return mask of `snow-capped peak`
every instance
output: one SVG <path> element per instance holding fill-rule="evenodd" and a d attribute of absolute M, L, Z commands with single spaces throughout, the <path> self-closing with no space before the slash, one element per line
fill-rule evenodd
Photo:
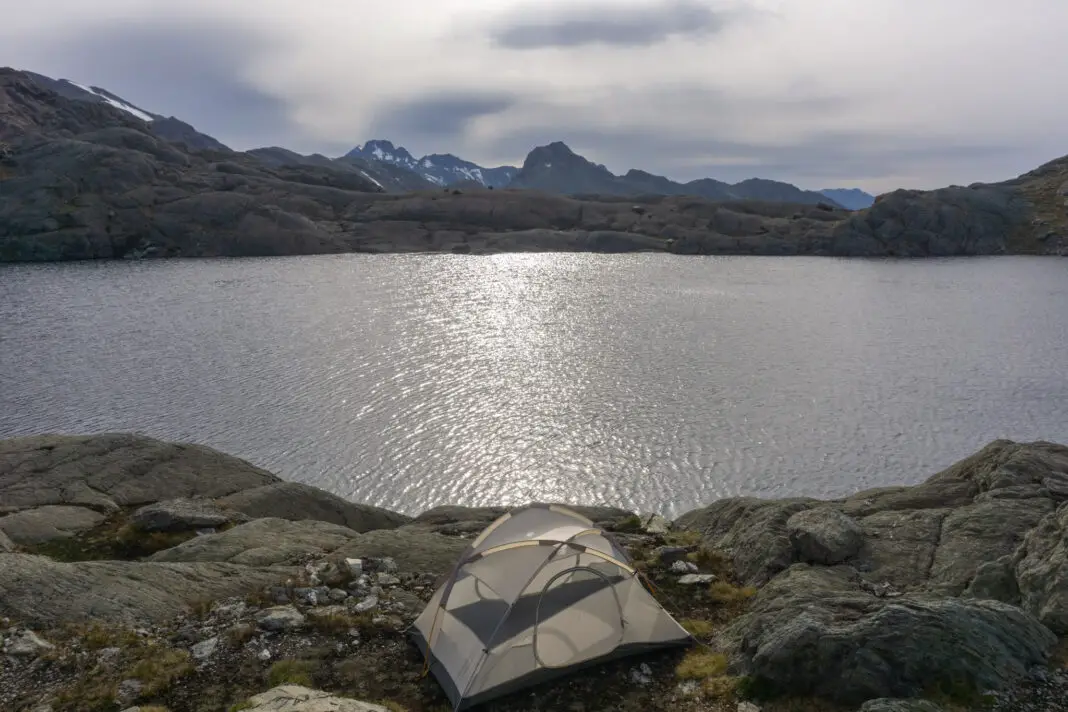
<path fill-rule="evenodd" d="M 69 80 L 62 80 L 84 91 L 99 97 L 107 103 L 114 107 L 124 111 L 146 122 L 151 122 L 156 118 L 151 115 L 133 106 L 106 94 L 100 90 L 90 86 L 86 86 Z"/>
<path fill-rule="evenodd" d="M 485 168 L 450 154 L 430 154 L 416 160 L 404 147 L 394 145 L 391 141 L 377 139 L 368 141 L 352 150 L 347 156 L 379 161 L 404 168 L 416 173 L 432 183 L 443 186 L 462 181 L 479 183 L 488 187 L 506 187 L 519 170 L 513 167 Z"/>

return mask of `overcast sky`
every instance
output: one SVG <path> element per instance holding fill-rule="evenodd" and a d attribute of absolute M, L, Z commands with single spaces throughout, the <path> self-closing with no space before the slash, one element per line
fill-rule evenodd
<path fill-rule="evenodd" d="M 388 138 L 415 153 L 450 152 L 485 165 L 518 164 L 534 145 L 558 140 L 620 174 L 633 166 L 683 180 L 705 176 L 734 181 L 755 176 L 786 180 L 808 188 L 858 186 L 877 193 L 899 187 L 924 188 L 1009 178 L 1068 152 L 1067 0 L 449 0 L 92 0 L 33 0 L 5 9 L 0 27 L 0 63 L 103 87 L 151 111 L 180 117 L 238 150 L 269 144 L 335 156 L 370 138 Z"/>

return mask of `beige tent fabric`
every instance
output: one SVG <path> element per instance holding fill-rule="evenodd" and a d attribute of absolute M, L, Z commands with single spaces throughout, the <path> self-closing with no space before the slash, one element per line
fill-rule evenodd
<path fill-rule="evenodd" d="M 476 538 L 414 624 L 413 636 L 427 655 L 429 665 L 458 710 L 599 660 L 670 646 L 688 644 L 692 639 L 641 585 L 625 551 L 587 519 L 560 506 L 534 505 L 502 515 Z"/>

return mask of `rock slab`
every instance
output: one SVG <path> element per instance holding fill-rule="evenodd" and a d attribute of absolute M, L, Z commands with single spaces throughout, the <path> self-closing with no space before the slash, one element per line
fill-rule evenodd
<path fill-rule="evenodd" d="M 326 692 L 295 685 L 283 685 L 249 698 L 247 710 L 257 712 L 390 712 L 387 708 L 379 705 L 336 696 Z"/>

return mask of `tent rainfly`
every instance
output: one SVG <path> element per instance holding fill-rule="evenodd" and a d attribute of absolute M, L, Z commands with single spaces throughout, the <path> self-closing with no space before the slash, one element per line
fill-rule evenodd
<path fill-rule="evenodd" d="M 456 710 L 465 709 L 519 689 L 611 659 L 657 649 L 691 644 L 692 637 L 662 608 L 640 582 L 624 550 L 588 519 L 560 506 L 535 504 L 506 513 L 486 528 L 469 546 L 411 628 L 411 635 Z"/>

